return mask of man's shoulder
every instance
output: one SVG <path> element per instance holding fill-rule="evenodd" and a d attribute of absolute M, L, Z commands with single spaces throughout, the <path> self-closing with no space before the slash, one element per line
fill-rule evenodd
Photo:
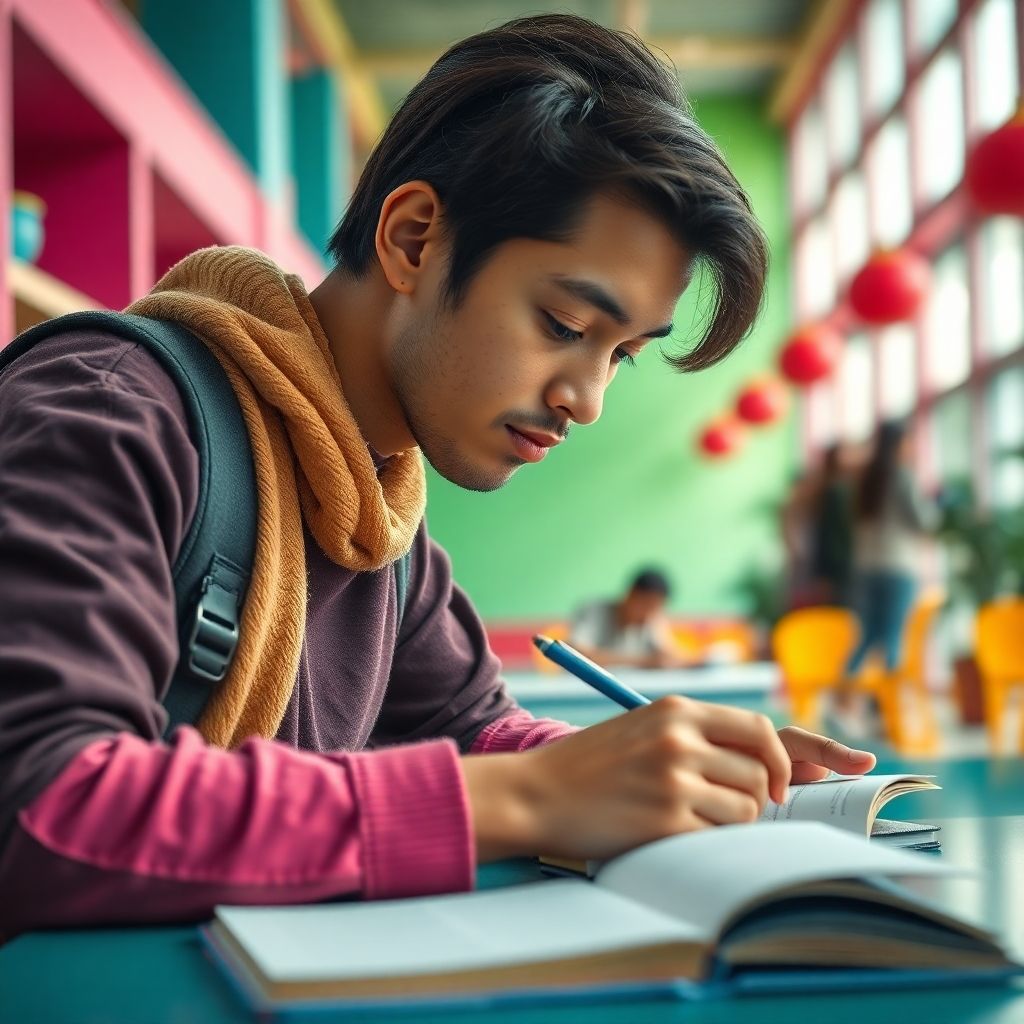
<path fill-rule="evenodd" d="M 10 400 L 59 389 L 93 387 L 114 390 L 141 400 L 154 401 L 167 406 L 183 421 L 185 414 L 178 387 L 157 358 L 142 344 L 111 331 L 94 328 L 80 328 L 60 332 L 41 339 L 0 373 L 0 393 Z"/>
<path fill-rule="evenodd" d="M 613 611 L 615 602 L 607 599 L 591 601 L 579 606 L 574 614 L 574 621 L 606 621 Z"/>

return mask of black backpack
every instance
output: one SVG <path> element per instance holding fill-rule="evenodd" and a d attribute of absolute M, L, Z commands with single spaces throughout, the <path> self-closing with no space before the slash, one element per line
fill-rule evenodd
<path fill-rule="evenodd" d="M 62 333 L 89 329 L 115 334 L 144 345 L 177 384 L 199 455 L 199 490 L 195 513 L 173 569 L 179 639 L 179 658 L 164 703 L 170 717 L 165 736 L 181 723 L 195 724 L 217 684 L 226 674 L 237 647 L 242 607 L 250 577 L 255 547 L 257 516 L 257 495 L 254 467 L 247 429 L 233 389 L 221 365 L 206 345 L 186 328 L 169 321 L 103 311 L 87 311 L 48 320 L 24 332 L 0 352 L 0 372 L 40 340 Z M 403 615 L 411 569 L 411 551 L 394 563 L 397 587 L 399 626 Z"/>

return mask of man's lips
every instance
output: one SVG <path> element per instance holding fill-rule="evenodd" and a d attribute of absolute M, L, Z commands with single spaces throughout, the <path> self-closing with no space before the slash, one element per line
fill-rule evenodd
<path fill-rule="evenodd" d="M 527 462 L 540 462 L 547 454 L 549 449 L 559 442 L 559 438 L 549 435 L 523 431 L 506 424 L 506 428 L 518 457 Z"/>
<path fill-rule="evenodd" d="M 540 447 L 549 448 L 554 446 L 561 442 L 561 438 L 557 436 L 533 431 L 524 430 L 519 428 L 511 427 L 511 429 L 525 437 Z"/>

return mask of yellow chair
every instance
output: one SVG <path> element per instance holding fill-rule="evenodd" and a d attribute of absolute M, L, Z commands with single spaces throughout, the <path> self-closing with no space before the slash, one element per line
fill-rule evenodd
<path fill-rule="evenodd" d="M 1001 752 L 1002 746 L 1003 718 L 1011 688 L 1024 686 L 1024 600 L 1016 597 L 984 605 L 979 611 L 976 620 L 976 656 L 982 679 L 985 718 L 992 752 Z M 1019 738 L 1019 749 L 1024 754 L 1024 728 Z"/>
<path fill-rule="evenodd" d="M 542 673 L 557 673 L 562 671 L 556 664 L 546 657 L 531 643 L 530 647 L 531 655 L 536 666 Z M 556 640 L 568 640 L 570 630 L 567 622 L 556 622 L 548 625 L 537 632 Z"/>
<path fill-rule="evenodd" d="M 926 661 L 928 640 L 932 626 L 945 601 L 945 595 L 938 589 L 928 589 L 922 594 L 908 618 L 904 633 L 901 664 L 890 674 L 879 668 L 867 671 L 859 681 L 859 687 L 873 693 L 877 698 L 884 728 L 889 742 L 902 753 L 928 754 L 936 751 L 939 745 L 939 734 L 931 696 L 927 687 Z"/>
<path fill-rule="evenodd" d="M 774 627 L 771 639 L 773 656 L 780 667 L 794 722 L 802 727 L 814 730 L 820 730 L 820 696 L 823 691 L 835 687 L 842 678 L 848 659 L 859 637 L 859 626 L 854 615 L 844 608 L 820 606 L 804 608 L 788 613 Z"/>

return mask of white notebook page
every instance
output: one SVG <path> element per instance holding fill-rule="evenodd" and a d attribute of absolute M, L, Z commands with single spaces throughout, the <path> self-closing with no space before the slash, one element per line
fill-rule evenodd
<path fill-rule="evenodd" d="M 798 883 L 839 878 L 859 878 L 872 875 L 922 877 L 963 873 L 936 860 L 879 845 L 824 824 L 812 822 L 758 823 L 724 826 L 671 837 L 638 848 L 605 864 L 597 874 L 597 884 L 695 925 L 708 938 L 716 935 L 722 923 L 737 909 L 760 895 Z"/>
<path fill-rule="evenodd" d="M 269 980 L 276 982 L 321 979 L 352 979 L 436 973 L 543 961 L 656 943 L 696 939 L 698 929 L 584 881 L 567 879 L 533 883 L 477 892 L 401 900 L 288 907 L 217 907 L 216 916 L 230 929 Z"/>
<path fill-rule="evenodd" d="M 835 777 L 822 782 L 791 786 L 787 800 L 782 804 L 768 802 L 761 816 L 762 821 L 820 821 L 866 836 L 870 834 L 870 809 L 880 791 L 888 785 L 909 779 L 931 780 L 926 776 L 886 775 L 866 775 L 851 778 Z"/>

